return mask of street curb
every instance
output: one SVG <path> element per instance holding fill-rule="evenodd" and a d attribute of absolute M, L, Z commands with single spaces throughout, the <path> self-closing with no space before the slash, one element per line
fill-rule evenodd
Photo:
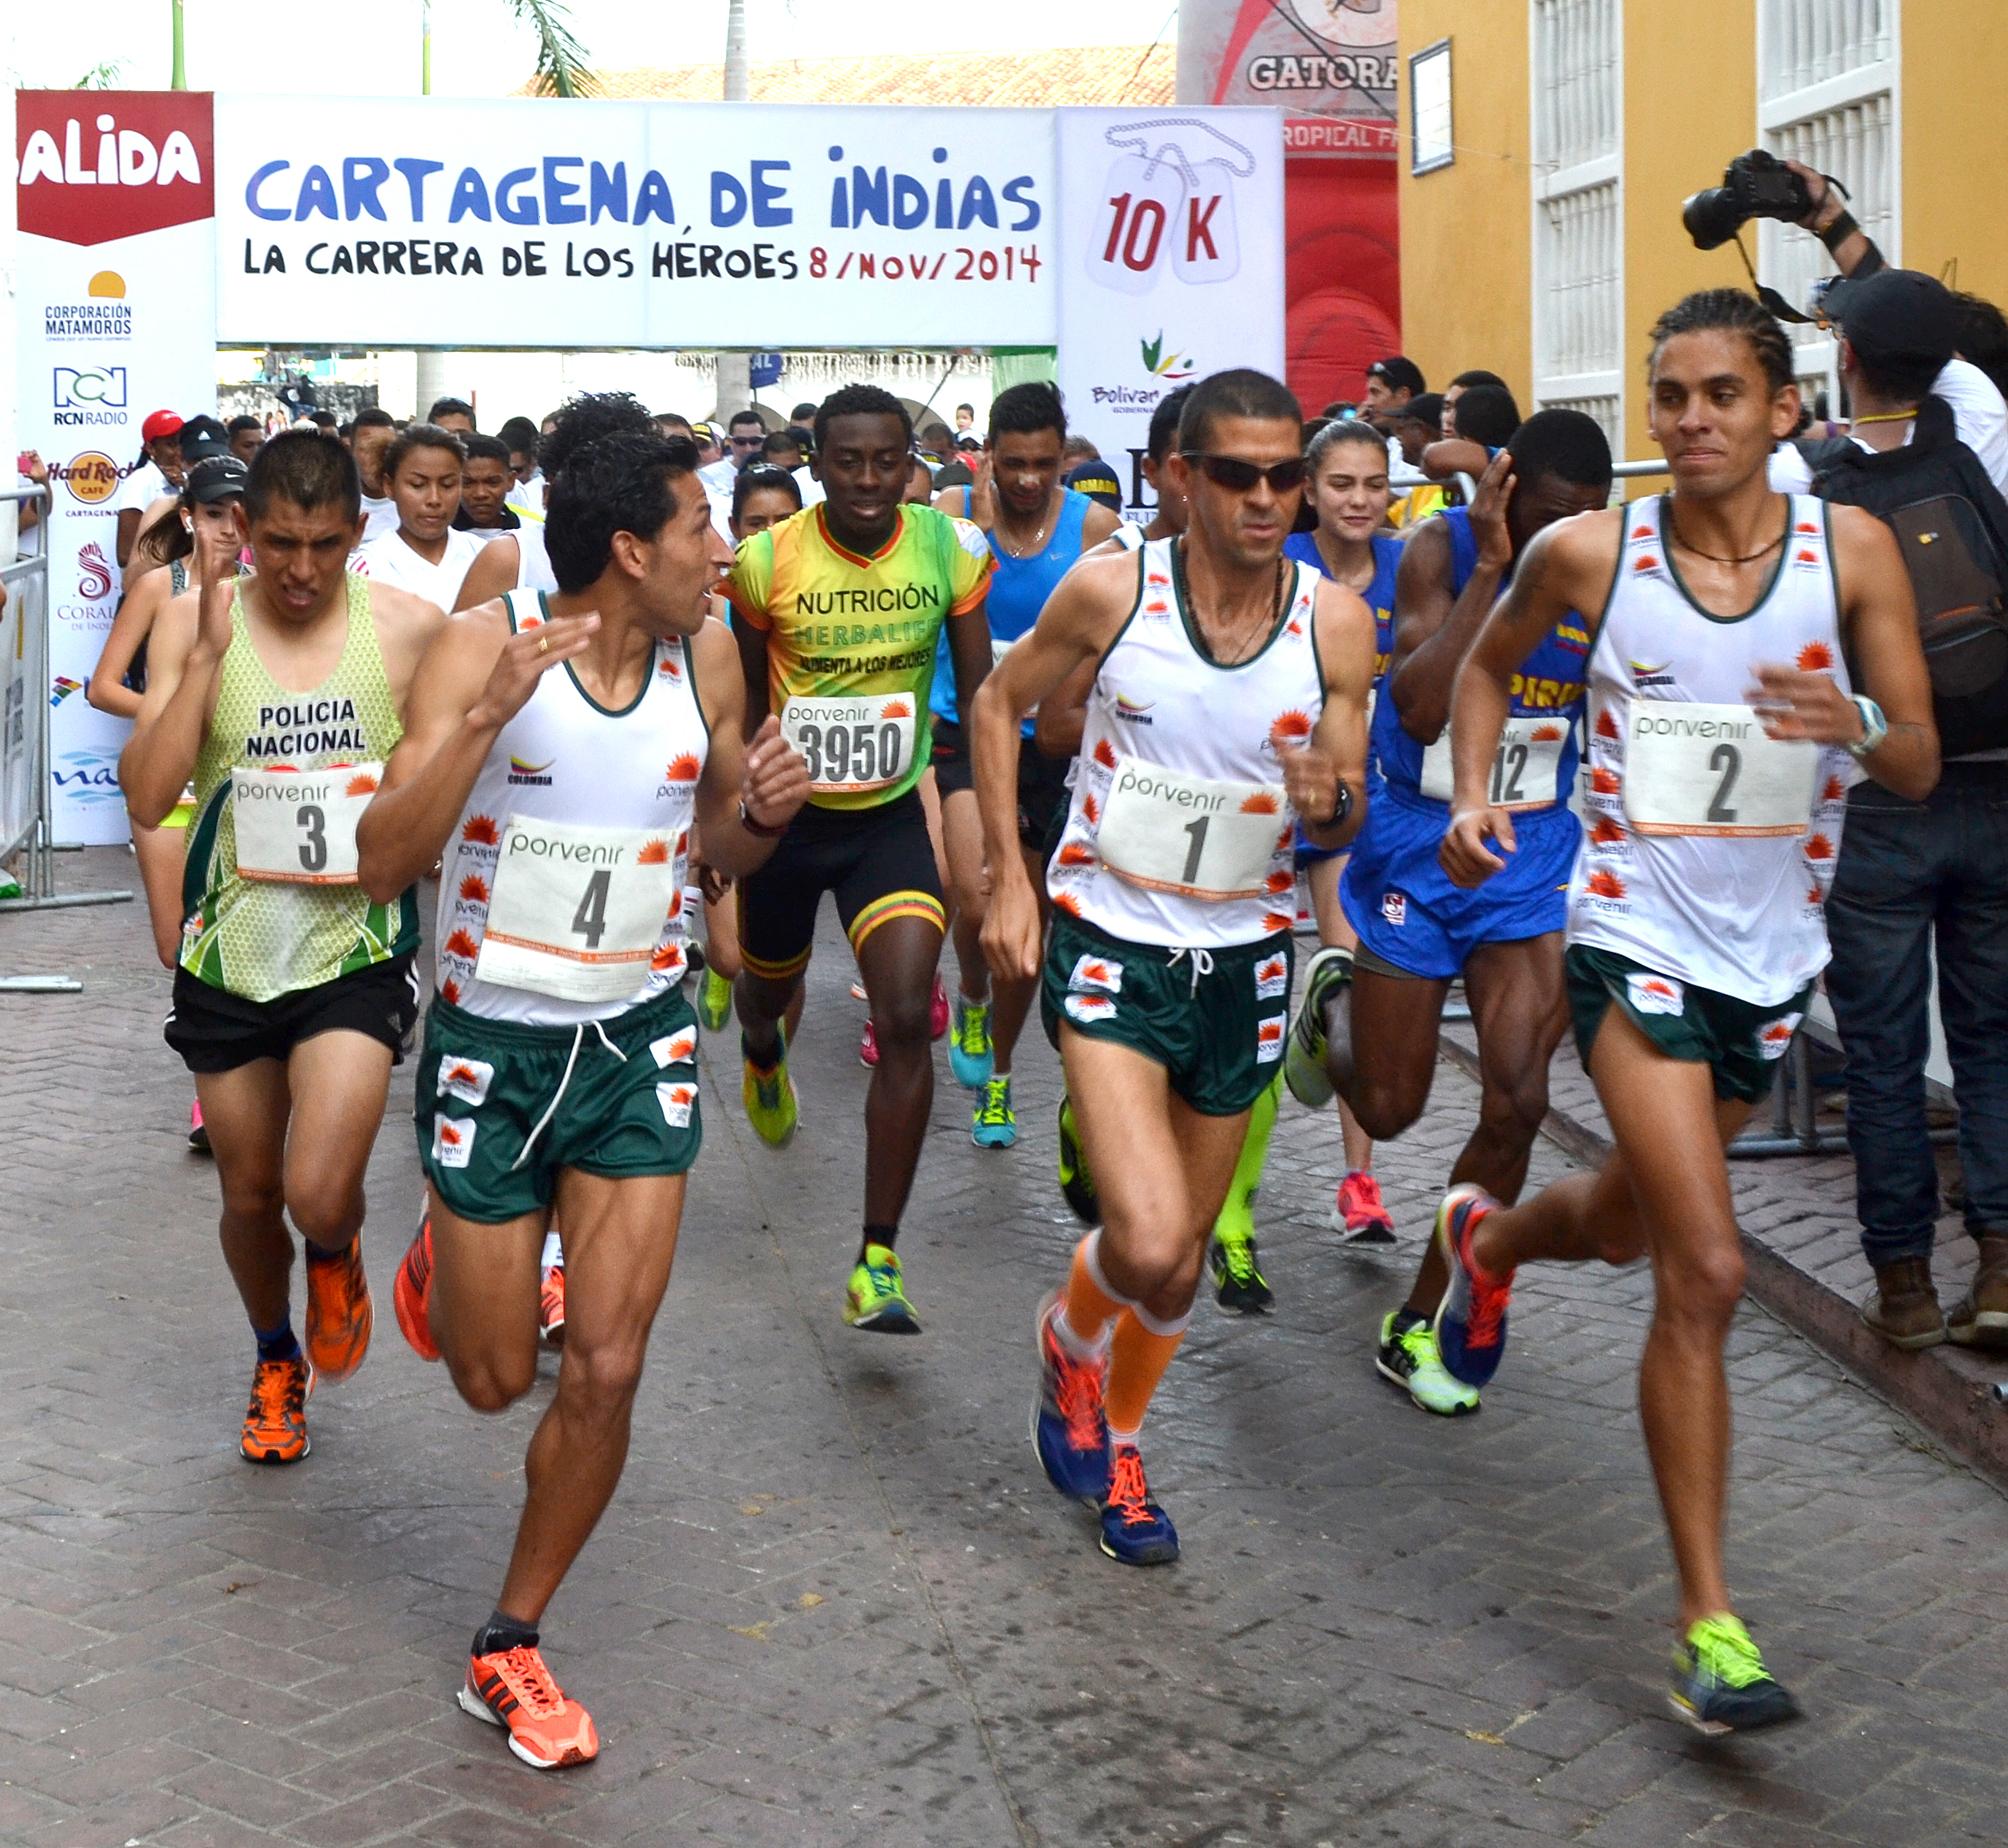
<path fill-rule="evenodd" d="M 2008 1492 L 2008 1408 L 1997 1403 L 1992 1390 L 1996 1373 L 1982 1360 L 1951 1344 L 1915 1352 L 1896 1349 L 1863 1326 L 1854 1304 L 1746 1232 L 1742 1234 L 1748 1294 L 1843 1367 L 1854 1378 L 1915 1424 L 1949 1455 Z M 1600 1166 L 1613 1151 L 1608 1138 L 1550 1107 L 1541 1132 L 1569 1156 L 1586 1166 Z M 1480 1077 L 1477 1055 L 1446 1035 L 1438 1040 L 1442 1056 L 1473 1080 Z"/>

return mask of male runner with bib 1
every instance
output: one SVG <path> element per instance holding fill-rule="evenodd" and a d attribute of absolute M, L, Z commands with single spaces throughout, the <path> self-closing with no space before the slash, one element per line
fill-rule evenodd
<path fill-rule="evenodd" d="M 1513 1270 L 1533 1260 L 1651 1260 L 1656 1301 L 1639 1376 L 1642 1419 L 1679 1580 L 1681 1612 L 1671 1699 L 1677 1714 L 1707 1734 L 1768 1726 L 1797 1713 L 1731 1609 L 1722 1554 L 1730 1428 L 1723 1348 L 1745 1268 L 1722 1150 L 1767 1092 L 1829 954 L 1823 915 L 1849 784 L 1861 773 L 1915 800 L 1935 784 L 1939 750 L 1910 584 L 1890 529 L 1866 511 L 1769 490 L 1766 459 L 1799 416 L 1793 349 L 1779 324 L 1750 295 L 1718 289 L 1686 297 L 1653 330 L 1649 420 L 1675 481 L 1671 492 L 1571 521 L 1537 539 L 1463 665 L 1452 717 L 1455 793 L 1441 863 L 1466 889 L 1506 875 L 1523 841 L 1493 783 L 1493 765 L 1521 664 L 1574 611 L 1589 629 L 1590 809 L 1569 888 L 1566 980 L 1579 1048 L 1609 1121 L 1616 1152 L 1599 1172 L 1572 1174 L 1518 1206 L 1503 1206 L 1474 1184 L 1452 1188 L 1436 1219 L 1450 1282 L 1436 1318 L 1443 1364 L 1474 1386 L 1490 1378 L 1503 1351 Z"/>
<path fill-rule="evenodd" d="M 210 553 L 199 550 L 199 594 L 164 611 L 151 639 L 148 690 L 120 769 L 131 813 L 143 825 L 158 825 L 193 778 L 195 814 L 187 832 L 181 948 L 166 1037 L 194 1074 L 223 1196 L 221 1242 L 258 1342 L 258 1360 L 239 1447 L 254 1462 L 290 1463 L 309 1452 L 304 1404 L 317 1380 L 346 1379 L 364 1360 L 373 1319 L 358 1236 L 365 1214 L 364 1178 L 396 1057 L 417 1015 L 417 905 L 411 880 L 376 900 L 358 883 L 356 824 L 401 732 L 400 709 L 418 659 L 444 620 L 439 610 L 409 593 L 344 571 L 361 528 L 360 480 L 347 450 L 313 432 L 286 432 L 261 447 L 251 463 L 237 517 L 256 571 L 234 582 L 210 578 Z M 290 1325 L 289 1213 L 306 1246 L 307 1298 L 304 1351 Z"/>
<path fill-rule="evenodd" d="M 1539 531 L 1608 501 L 1612 462 L 1602 429 L 1584 413 L 1558 407 L 1527 419 L 1485 472 L 1472 507 L 1449 510 L 1414 530 L 1397 571 L 1395 652 L 1374 713 L 1375 804 L 1340 881 L 1339 896 L 1358 946 L 1323 948 L 1310 962 L 1284 1069 L 1293 1095 L 1316 1108 L 1336 1091 L 1375 1139 L 1398 1136 L 1422 1116 L 1437 1068 L 1440 1017 L 1451 981 L 1462 975 L 1478 1041 L 1481 1094 L 1478 1120 L 1451 1171 L 1451 1182 L 1477 1181 L 1498 1198 L 1516 1198 L 1547 1108 L 1548 1068 L 1568 1024 L 1560 961 L 1564 890 L 1581 826 L 1568 804 L 1576 777 L 1588 634 L 1566 612 L 1513 677 L 1510 717 L 1496 759 L 1499 801 L 1517 815 L 1522 848 L 1501 879 L 1474 893 L 1458 890 L 1437 863 L 1451 788 L 1448 710 L 1458 665 L 1525 549 Z M 1432 1241 L 1405 1305 L 1382 1318 L 1375 1368 L 1424 1409 L 1444 1416 L 1476 1412 L 1480 1396 L 1441 1366 L 1430 1323 L 1446 1277 Z"/>
<path fill-rule="evenodd" d="M 649 1330 L 671 1272 L 688 1171 L 700 1147 L 695 1017 L 679 989 L 688 964 L 684 887 L 689 829 L 699 823 L 713 863 L 740 874 L 763 860 L 807 792 L 803 767 L 771 722 L 745 747 L 738 663 L 720 625 L 706 626 L 708 600 L 730 554 L 714 533 L 689 441 L 622 433 L 575 453 L 550 482 L 547 542 L 560 592 L 520 590 L 456 618 L 427 657 L 413 685 L 408 732 L 361 827 L 361 874 L 370 890 L 389 891 L 441 858 L 437 986 L 416 1077 L 416 1120 L 432 1210 L 398 1272 L 395 1304 L 407 1341 L 426 1359 L 444 1358 L 465 1402 L 499 1412 L 535 1383 L 540 1252 L 554 1208 L 563 1220 L 567 1279 L 566 1337 L 556 1393 L 530 1443 L 524 1507 L 500 1597 L 474 1641 L 459 1700 L 467 1712 L 507 1728 L 514 1754 L 538 1769 L 584 1763 L 599 1748 L 590 1716 L 560 1690 L 538 1653 L 538 1621 L 618 1484 Z"/>
<path fill-rule="evenodd" d="M 1205 1248 L 1244 1140 L 1249 1112 L 1282 1056 L 1291 973 L 1295 824 L 1322 847 L 1345 844 L 1365 804 L 1366 703 L 1375 669 L 1375 622 L 1359 596 L 1283 555 L 1304 476 L 1300 409 L 1284 385 L 1258 372 L 1235 369 L 1203 380 L 1184 406 L 1171 472 L 1189 507 L 1185 536 L 1077 565 L 972 702 L 976 788 L 994 883 L 983 944 L 1001 978 L 1042 972 L 1040 907 L 1018 853 L 1018 715 L 1037 705 L 1085 661 L 1098 661 L 1067 822 L 1047 871 L 1054 923 L 1043 960 L 1042 1017 L 1060 1052 L 1103 1219 L 1076 1249 L 1069 1281 L 1042 1303 L 1035 1325 L 1043 1381 L 1034 1415 L 1034 1441 L 1054 1486 L 1099 1506 L 1103 1550 L 1139 1566 L 1177 1558 L 1174 1525 L 1150 1497 L 1137 1442 L 1144 1412 L 1189 1323 Z"/>
<path fill-rule="evenodd" d="M 879 388 L 853 385 L 833 393 L 815 414 L 816 462 L 826 500 L 744 542 L 728 587 L 745 679 L 748 724 L 773 713 L 807 762 L 812 795 L 771 860 L 740 886 L 743 970 L 735 986 L 744 1057 L 743 1095 L 749 1120 L 764 1142 L 778 1147 L 793 1136 L 799 1107 L 787 1065 L 784 1019 L 810 960 L 821 895 L 832 892 L 869 996 L 878 1056 L 866 1096 L 864 1228 L 843 1310 L 850 1326 L 885 1333 L 918 1333 L 895 1245 L 931 1109 L 933 1082 L 929 1021 L 945 921 L 939 875 L 917 785 L 930 756 L 929 690 L 945 632 L 961 687 L 976 688 L 991 668 L 991 640 L 984 611 L 992 559 L 980 531 L 929 506 L 901 503 L 909 475 L 911 423 L 899 400 Z"/>

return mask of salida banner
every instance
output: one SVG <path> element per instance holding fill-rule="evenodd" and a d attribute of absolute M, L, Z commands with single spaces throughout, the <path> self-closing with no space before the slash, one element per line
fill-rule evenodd
<path fill-rule="evenodd" d="M 258 100 L 217 98 L 219 332 L 225 341 L 410 346 L 414 343 L 519 348 L 1049 345 L 1055 338 L 1054 137 L 1051 112 L 498 101 Z"/>
<path fill-rule="evenodd" d="M 83 695 L 117 607 L 116 507 L 123 485 L 142 463 L 141 424 L 152 410 L 171 408 L 184 417 L 215 409 L 215 257 L 211 98 L 207 93 L 63 91 L 16 94 L 19 246 L 16 294 L 20 439 L 49 462 L 50 476 L 49 680 L 52 820 L 57 840 L 98 844 L 125 839 L 128 831 L 115 770 L 128 724 L 91 708 Z"/>

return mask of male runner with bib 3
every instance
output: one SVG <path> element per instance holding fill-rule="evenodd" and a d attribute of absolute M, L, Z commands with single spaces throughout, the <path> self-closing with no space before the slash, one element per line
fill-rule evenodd
<path fill-rule="evenodd" d="M 1185 405 L 1171 472 L 1189 506 L 1185 535 L 1077 565 L 972 701 L 976 782 L 994 886 L 982 939 L 996 974 L 1007 980 L 1042 973 L 1040 906 L 1018 852 L 1018 721 L 1087 661 L 1098 661 L 1067 820 L 1047 871 L 1054 924 L 1043 959 L 1042 1017 L 1060 1053 L 1103 1220 L 1077 1247 L 1068 1283 L 1041 1304 L 1035 1328 L 1043 1382 L 1034 1414 L 1034 1441 L 1055 1487 L 1099 1507 L 1103 1550 L 1126 1564 L 1159 1565 L 1178 1557 L 1174 1525 L 1150 1497 L 1137 1441 L 1144 1412 L 1189 1323 L 1206 1246 L 1242 1145 L 1251 1108 L 1281 1059 L 1291 971 L 1296 823 L 1320 846 L 1343 846 L 1364 809 L 1367 697 L 1375 669 L 1375 622 L 1359 596 L 1283 555 L 1305 476 L 1300 409 L 1284 386 L 1258 372 L 1234 369 L 1203 380 Z"/>
<path fill-rule="evenodd" d="M 355 827 L 401 731 L 400 710 L 416 661 L 444 620 L 439 610 L 408 593 L 345 572 L 361 528 L 360 482 L 348 451 L 314 432 L 288 432 L 262 447 L 251 464 L 237 517 L 256 571 L 234 582 L 211 578 L 211 555 L 199 550 L 199 595 L 165 610 L 150 641 L 148 690 L 120 769 L 131 813 L 144 826 L 160 823 L 192 777 L 195 815 L 187 831 L 182 939 L 166 1038 L 193 1072 L 223 1194 L 221 1243 L 258 1343 L 258 1360 L 239 1447 L 254 1462 L 290 1463 L 309 1452 L 304 1404 L 318 1378 L 340 1381 L 362 1364 L 373 1319 L 358 1236 L 365 1214 L 364 1178 L 396 1057 L 417 1015 L 417 904 L 410 882 L 375 900 L 358 883 Z M 290 1325 L 289 1214 L 305 1245 L 307 1297 L 304 1349 Z"/>
<path fill-rule="evenodd" d="M 878 387 L 853 385 L 833 393 L 815 414 L 816 462 L 826 500 L 744 542 L 728 587 L 745 679 L 748 724 L 774 713 L 807 762 L 812 795 L 772 858 L 740 886 L 743 970 L 735 986 L 744 1057 L 743 1099 L 755 1132 L 775 1147 L 791 1139 L 799 1116 L 783 1021 L 809 962 L 821 896 L 833 893 L 869 997 L 878 1058 L 866 1095 L 863 1232 L 843 1311 L 851 1327 L 889 1333 L 918 1333 L 895 1245 L 932 1106 L 933 1076 L 929 1029 L 945 915 L 936 859 L 917 786 L 931 754 L 929 696 L 940 642 L 946 633 L 959 685 L 976 688 L 991 667 L 991 640 L 984 611 L 992 559 L 980 531 L 929 506 L 902 503 L 910 468 L 911 423 L 900 401 Z"/>
<path fill-rule="evenodd" d="M 686 863 L 689 830 L 698 823 L 713 864 L 740 875 L 763 859 L 807 792 L 803 767 L 771 721 L 744 747 L 738 662 L 721 626 L 707 624 L 708 599 L 730 555 L 713 531 L 692 443 L 621 433 L 576 452 L 550 480 L 546 539 L 559 593 L 520 590 L 457 617 L 426 657 L 412 689 L 410 727 L 361 830 L 362 876 L 370 890 L 389 892 L 440 859 L 437 992 L 416 1076 L 415 1119 L 432 1207 L 396 1280 L 400 1326 L 422 1358 L 445 1358 L 456 1389 L 477 1410 L 501 1411 L 535 1384 L 540 1253 L 555 1208 L 566 1246 L 566 1335 L 556 1394 L 530 1441 L 524 1509 L 497 1606 L 475 1637 L 459 1700 L 466 1712 L 507 1729 L 511 1751 L 538 1769 L 584 1763 L 599 1748 L 590 1716 L 558 1688 L 538 1652 L 538 1621 L 618 1484 L 649 1330 L 671 1271 L 688 1171 L 700 1148 L 696 1020 L 679 987 L 687 969 Z"/>
<path fill-rule="evenodd" d="M 1503 1352 L 1513 1270 L 1529 1261 L 1651 1258 L 1655 1303 L 1639 1377 L 1642 1420 L 1679 1580 L 1681 1609 L 1671 1701 L 1678 1715 L 1708 1734 L 1768 1726 L 1797 1713 L 1731 1609 L 1723 1558 L 1730 1416 L 1722 1349 L 1745 1273 L 1723 1150 L 1767 1092 L 1829 954 L 1823 914 L 1848 786 L 1860 773 L 1918 800 L 1937 780 L 1938 744 L 1910 584 L 1890 529 L 1864 511 L 1771 492 L 1765 472 L 1773 444 L 1791 433 L 1801 409 L 1790 342 L 1762 306 L 1741 291 L 1717 289 L 1685 298 L 1653 330 L 1649 422 L 1668 460 L 1672 492 L 1560 525 L 1536 539 L 1463 664 L 1452 713 L 1454 788 L 1442 866 L 1465 889 L 1506 874 L 1523 841 L 1493 781 L 1495 756 L 1521 664 L 1574 611 L 1588 628 L 1590 812 L 1570 885 L 1566 977 L 1579 1048 L 1610 1123 L 1616 1152 L 1599 1172 L 1572 1174 L 1518 1206 L 1503 1206 L 1474 1184 L 1452 1188 L 1438 1213 L 1437 1234 L 1450 1279 L 1435 1321 L 1443 1364 L 1473 1386 L 1489 1379 Z"/>

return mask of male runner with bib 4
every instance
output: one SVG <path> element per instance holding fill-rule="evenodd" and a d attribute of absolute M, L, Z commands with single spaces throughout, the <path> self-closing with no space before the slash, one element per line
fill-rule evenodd
<path fill-rule="evenodd" d="M 437 988 L 416 1078 L 416 1122 L 432 1208 L 396 1277 L 396 1307 L 406 1339 L 424 1359 L 444 1358 L 460 1396 L 479 1410 L 500 1411 L 535 1383 L 540 1253 L 555 1208 L 566 1245 L 566 1337 L 555 1396 L 531 1439 L 515 1547 L 495 1609 L 475 1637 L 459 1700 L 467 1712 L 507 1729 L 511 1751 L 538 1769 L 586 1762 L 599 1747 L 590 1716 L 559 1689 L 538 1652 L 538 1621 L 617 1486 L 648 1336 L 671 1270 L 688 1170 L 698 1152 L 697 1023 L 678 985 L 687 969 L 686 861 L 693 822 L 714 864 L 738 875 L 762 862 L 808 792 L 806 772 L 771 720 L 747 746 L 736 651 L 707 607 L 729 555 L 712 530 L 692 443 L 622 433 L 578 452 L 550 481 L 546 538 L 559 593 L 521 590 L 454 618 L 414 681 L 408 732 L 361 828 L 362 877 L 369 890 L 389 891 L 441 857 Z"/>
<path fill-rule="evenodd" d="M 1566 975 L 1579 1048 L 1608 1119 L 1617 1151 L 1599 1172 L 1570 1175 L 1517 1206 L 1503 1206 L 1474 1184 L 1452 1188 L 1438 1211 L 1436 1231 L 1450 1281 L 1435 1319 L 1439 1352 L 1452 1375 L 1481 1386 L 1499 1364 L 1514 1269 L 1533 1260 L 1651 1260 L 1655 1303 L 1639 1377 L 1642 1420 L 1679 1580 L 1681 1609 L 1671 1702 L 1679 1716 L 1708 1734 L 1774 1724 L 1798 1712 L 1731 1609 L 1723 1558 L 1730 1420 L 1722 1350 L 1745 1271 L 1723 1151 L 1768 1091 L 1829 954 L 1823 913 L 1849 784 L 1861 774 L 1916 800 L 1937 780 L 1939 748 L 1911 586 L 1891 531 L 1869 513 L 1769 490 L 1766 459 L 1800 413 L 1792 349 L 1781 328 L 1754 298 L 1723 289 L 1686 297 L 1655 327 L 1649 377 L 1651 426 L 1674 478 L 1671 492 L 1564 523 L 1536 538 L 1464 662 L 1454 697 L 1452 819 L 1439 852 L 1445 872 L 1467 890 L 1505 875 L 1523 843 L 1492 771 L 1522 662 L 1574 610 L 1588 630 L 1590 811 L 1570 881 Z"/>
<path fill-rule="evenodd" d="M 1034 1414 L 1034 1441 L 1054 1486 L 1099 1508 L 1103 1551 L 1126 1564 L 1158 1565 L 1178 1557 L 1174 1525 L 1150 1497 L 1137 1441 L 1144 1412 L 1189 1323 L 1205 1248 L 1241 1148 L 1250 1111 L 1282 1057 L 1291 971 L 1296 822 L 1320 846 L 1343 846 L 1364 810 L 1367 697 L 1375 673 L 1375 622 L 1359 596 L 1283 555 L 1305 476 L 1300 409 L 1284 385 L 1258 372 L 1236 369 L 1203 380 L 1185 403 L 1170 474 L 1189 505 L 1185 536 L 1078 564 L 972 701 L 976 784 L 994 887 L 982 938 L 994 972 L 1005 980 L 1041 974 L 1043 1021 L 1059 1051 L 1103 1218 L 1076 1249 L 1069 1281 L 1042 1303 L 1035 1324 L 1042 1383 Z M 1066 823 L 1047 875 L 1055 917 L 1042 967 L 1040 906 L 1018 852 L 1018 721 L 1087 661 L 1098 661 Z"/>
<path fill-rule="evenodd" d="M 285 1464 L 309 1452 L 304 1404 L 318 1378 L 339 1381 L 361 1365 L 373 1321 L 358 1236 L 365 1212 L 363 1181 L 395 1057 L 416 1017 L 418 916 L 412 879 L 375 899 L 359 884 L 355 829 L 402 729 L 400 713 L 416 662 L 444 620 L 438 609 L 407 592 L 344 571 L 361 530 L 360 480 L 347 450 L 311 431 L 279 435 L 254 456 L 237 519 L 257 568 L 235 582 L 210 578 L 211 555 L 199 549 L 199 596 L 168 606 L 150 639 L 148 690 L 120 769 L 132 815 L 156 826 L 193 778 L 196 815 L 188 830 L 181 946 L 167 1038 L 194 1074 L 223 1196 L 221 1242 L 258 1342 L 258 1360 L 239 1447 L 250 1461 Z M 304 1349 L 290 1325 L 289 1213 L 306 1246 L 307 1299 Z"/>

